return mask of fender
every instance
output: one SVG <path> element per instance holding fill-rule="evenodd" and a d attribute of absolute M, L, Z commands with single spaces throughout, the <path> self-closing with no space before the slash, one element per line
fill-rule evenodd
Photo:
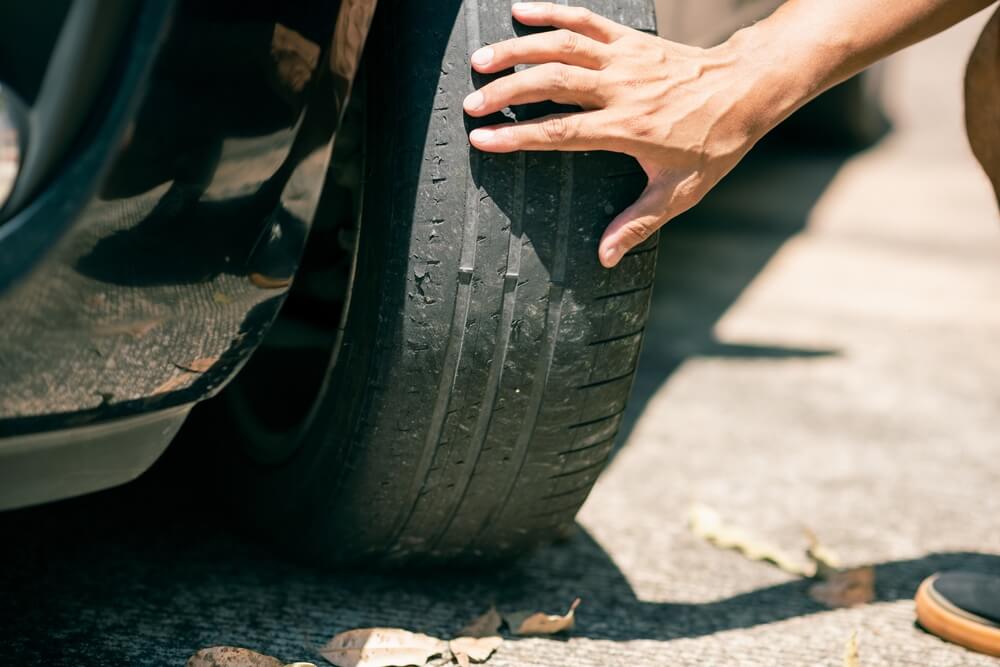
<path fill-rule="evenodd" d="M 324 181 L 333 139 L 354 81 L 376 0 L 345 0 L 341 3 L 179 3 L 147 3 L 117 58 L 126 65 L 104 87 L 110 98 L 97 110 L 79 147 L 35 199 L 0 226 L 0 436 L 49 430 L 190 404 L 214 394 L 232 377 L 259 342 L 282 303 L 306 239 Z M 273 266 L 276 255 L 283 258 L 284 266 Z"/>

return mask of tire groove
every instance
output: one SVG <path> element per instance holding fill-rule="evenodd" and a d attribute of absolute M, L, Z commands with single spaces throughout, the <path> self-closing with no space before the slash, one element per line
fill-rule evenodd
<path fill-rule="evenodd" d="M 624 257 L 632 257 L 657 251 L 658 249 L 658 244 L 652 246 L 635 250 L 625 253 Z"/>
<path fill-rule="evenodd" d="M 472 176 L 478 172 L 481 155 L 478 151 L 469 151 L 470 168 L 466 173 L 466 203 L 460 259 L 457 273 L 458 281 L 455 302 L 441 374 L 438 386 L 430 424 L 415 474 L 408 495 L 410 502 L 403 506 L 389 542 L 389 554 L 399 547 L 399 540 L 413 516 L 438 446 L 457 379 L 458 370 L 465 341 L 465 331 L 471 304 L 471 284 L 476 256 L 476 239 L 479 224 L 479 187 Z M 479 47 L 480 35 L 478 0 L 471 0 L 465 4 L 464 12 L 466 24 L 467 54 Z"/>
<path fill-rule="evenodd" d="M 590 484 L 585 484 L 585 485 L 571 489 L 570 490 L 546 495 L 539 498 L 539 500 L 549 500 L 568 496 L 582 492 L 589 492 L 590 488 Z"/>
<path fill-rule="evenodd" d="M 651 289 L 654 283 L 650 282 L 648 284 L 638 287 L 600 296 L 594 297 L 594 301 L 606 300 L 632 294 Z"/>
<path fill-rule="evenodd" d="M 497 340 L 486 385 L 486 391 L 474 433 L 464 457 L 465 462 L 461 479 L 457 482 L 461 488 L 438 532 L 431 541 L 430 548 L 434 548 L 445 535 L 453 522 L 466 496 L 475 470 L 478 464 L 496 408 L 496 402 L 503 376 L 503 369 L 508 353 L 516 299 L 522 248 L 522 225 L 525 204 L 526 172 L 525 155 L 521 152 L 516 159 L 516 165 L 513 216 L 510 221 L 506 267 L 503 284 Z"/>
<path fill-rule="evenodd" d="M 607 457 L 604 457 L 596 462 L 578 469 L 563 472 L 550 476 L 550 479 L 557 479 L 567 477 L 586 472 L 591 471 L 596 468 L 601 468 L 607 461 Z"/>
<path fill-rule="evenodd" d="M 637 336 L 642 334 L 645 328 L 644 327 L 632 332 L 597 340 L 587 343 L 588 346 L 593 346 L 605 344 Z"/>
<path fill-rule="evenodd" d="M 625 412 L 625 408 L 622 408 L 609 415 L 583 422 L 573 424 L 567 427 L 569 429 L 574 429 L 581 428 L 609 420 L 619 416 Z"/>
<path fill-rule="evenodd" d="M 559 452 L 558 455 L 567 455 L 586 451 L 597 448 L 615 440 L 618 434 L 616 434 L 608 438 L 603 439 L 595 443 Z"/>
<path fill-rule="evenodd" d="M 589 389 L 609 384 L 630 378 L 634 375 L 635 369 L 634 367 L 624 374 L 603 380 L 593 382 L 575 387 L 575 389 L 580 390 Z"/>
<path fill-rule="evenodd" d="M 542 406 L 557 343 L 563 305 L 565 275 L 568 251 L 569 231 L 574 184 L 574 162 L 571 154 L 563 153 L 560 157 L 562 168 L 557 219 L 555 249 L 548 293 L 548 304 L 545 322 L 545 346 L 538 359 L 530 401 L 526 413 L 526 420 L 515 444 L 515 452 L 518 463 L 508 480 L 499 505 L 483 523 L 472 543 L 475 544 L 494 522 L 503 515 L 510 502 L 527 459 L 529 447 Z"/>

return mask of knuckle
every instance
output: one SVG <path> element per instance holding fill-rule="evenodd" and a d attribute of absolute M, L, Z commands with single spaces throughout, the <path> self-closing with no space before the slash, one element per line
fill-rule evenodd
<path fill-rule="evenodd" d="M 568 69 L 565 67 L 557 65 L 552 65 L 547 73 L 550 87 L 555 90 L 569 90 L 572 86 L 572 78 Z"/>
<path fill-rule="evenodd" d="M 642 221 L 630 221 L 624 226 L 623 233 L 628 241 L 634 246 L 642 243 L 649 239 L 654 230 L 652 226 Z"/>
<path fill-rule="evenodd" d="M 576 7 L 572 9 L 573 15 L 576 20 L 581 23 L 587 23 L 593 20 L 593 12 L 587 8 L 583 7 Z"/>
<path fill-rule="evenodd" d="M 568 30 L 560 30 L 561 34 L 558 41 L 558 47 L 560 52 L 565 55 L 572 55 L 578 52 L 580 48 L 579 34 Z"/>
<path fill-rule="evenodd" d="M 633 115 L 624 119 L 623 124 L 628 133 L 632 137 L 642 139 L 647 139 L 651 137 L 654 131 L 653 126 L 645 116 L 641 115 Z"/>
<path fill-rule="evenodd" d="M 566 118 L 562 117 L 555 117 L 546 121 L 541 124 L 540 128 L 545 139 L 550 143 L 562 143 L 570 139 L 572 132 L 570 124 Z"/>

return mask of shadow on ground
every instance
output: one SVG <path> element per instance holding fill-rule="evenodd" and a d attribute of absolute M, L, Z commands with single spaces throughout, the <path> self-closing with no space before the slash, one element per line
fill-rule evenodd
<path fill-rule="evenodd" d="M 84 665 L 94 664 L 179 665 L 198 647 L 220 644 L 244 645 L 289 658 L 316 657 L 315 649 L 334 633 L 353 627 L 387 625 L 447 636 L 494 602 L 502 609 L 539 608 L 555 611 L 578 594 L 586 599 L 576 637 L 617 641 L 643 639 L 664 641 L 769 623 L 825 610 L 807 596 L 808 581 L 796 580 L 705 603 L 690 604 L 649 602 L 639 599 L 607 553 L 584 532 L 510 566 L 485 573 L 428 572 L 419 577 L 364 573 L 332 573 L 294 563 L 294 553 L 274 552 L 229 532 L 225 518 L 201 507 L 199 480 L 180 485 L 156 473 L 145 483 L 71 502 L 4 515 L 0 524 L 6 543 L 0 577 L 4 597 L 0 659 L 4 664 Z M 878 602 L 911 598 L 921 580 L 935 571 L 959 567 L 985 571 L 996 567 L 996 557 L 967 553 L 939 553 L 916 559 L 876 564 Z"/>
<path fill-rule="evenodd" d="M 576 636 L 607 640 L 669 640 L 755 626 L 824 610 L 805 593 L 810 582 L 795 580 L 704 603 L 665 603 L 640 600 L 613 560 L 585 531 L 509 566 L 480 573 L 426 573 L 419 577 L 364 573 L 332 573 L 297 564 L 294 553 L 266 547 L 236 533 L 227 517 L 207 508 L 204 499 L 212 496 L 211 481 L 172 463 L 170 455 L 138 483 L 90 497 L 0 516 L 5 546 L 0 561 L 0 663 L 63 665 L 106 664 L 152 665 L 179 664 L 198 647 L 217 644 L 240 644 L 289 658 L 315 657 L 315 648 L 333 633 L 352 627 L 390 625 L 447 636 L 493 602 L 503 608 L 539 608 L 554 611 L 578 595 L 586 601 Z M 842 163 L 843 156 L 801 158 L 771 149 L 750 158 L 707 202 L 663 231 L 659 269 L 649 336 L 670 343 L 649 347 L 643 357 L 622 441 L 654 392 L 683 361 L 694 356 L 787 357 L 833 355 L 837 350 L 724 345 L 713 339 L 713 326 L 787 239 L 803 228 L 813 205 Z M 877 601 L 909 599 L 922 579 L 935 571 L 958 567 L 985 570 L 996 567 L 996 558 L 970 553 L 940 553 L 916 559 L 877 564 Z"/>

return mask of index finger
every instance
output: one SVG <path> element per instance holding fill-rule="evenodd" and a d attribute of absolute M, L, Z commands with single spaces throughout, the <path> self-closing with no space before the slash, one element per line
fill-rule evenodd
<path fill-rule="evenodd" d="M 610 43 L 623 36 L 629 29 L 586 8 L 561 5 L 548 2 L 516 2 L 512 8 L 512 14 L 520 22 L 529 26 L 551 26 L 568 29 L 599 41 Z"/>
<path fill-rule="evenodd" d="M 505 153 L 524 150 L 547 151 L 553 150 L 568 151 L 583 151 L 608 149 L 593 128 L 600 127 L 598 111 L 554 114 L 531 120 L 475 129 L 469 135 L 470 143 L 478 149 L 486 152 Z"/>

